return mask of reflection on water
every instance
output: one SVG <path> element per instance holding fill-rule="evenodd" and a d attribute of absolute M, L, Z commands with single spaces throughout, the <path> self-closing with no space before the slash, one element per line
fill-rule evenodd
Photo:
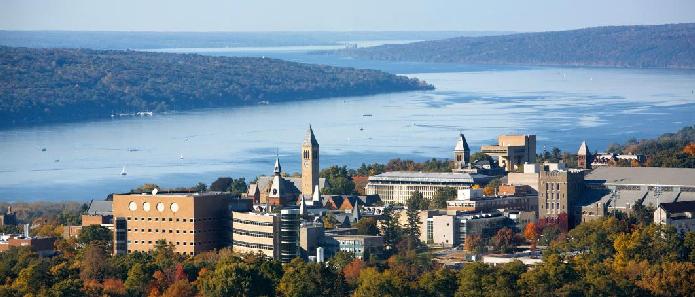
<path fill-rule="evenodd" d="M 679 71 L 566 68 L 493 67 L 357 61 L 337 57 L 290 53 L 275 53 L 276 57 L 312 62 L 367 68 L 371 62 L 373 67 L 420 78 L 434 84 L 438 90 L 359 97 L 337 98 L 277 104 L 233 108 L 161 114 L 146 118 L 132 118 L 47 126 L 0 131 L 0 199 L 81 199 L 100 198 L 111 192 L 126 191 L 147 181 L 166 186 L 193 185 L 199 181 L 210 182 L 219 176 L 244 176 L 251 179 L 257 175 L 271 173 L 276 148 L 286 171 L 299 171 L 299 148 L 306 128 L 311 122 L 322 149 L 321 166 L 337 164 L 355 167 L 364 162 L 382 162 L 395 157 L 423 159 L 429 157 L 446 158 L 450 156 L 458 131 L 464 132 L 472 148 L 491 142 L 501 133 L 533 133 L 538 135 L 538 148 L 557 146 L 566 150 L 576 150 L 581 140 L 587 140 L 592 150 L 600 150 L 613 142 L 621 142 L 633 137 L 651 137 L 695 123 L 695 72 Z M 119 175 L 123 166 L 127 166 L 128 176 Z"/>

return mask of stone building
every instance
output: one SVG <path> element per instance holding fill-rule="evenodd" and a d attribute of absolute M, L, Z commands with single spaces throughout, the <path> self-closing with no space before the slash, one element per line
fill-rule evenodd
<path fill-rule="evenodd" d="M 316 186 L 319 186 L 319 145 L 312 130 L 311 126 L 309 126 L 302 144 L 301 149 L 302 158 L 301 163 L 302 172 L 301 185 L 301 193 L 307 197 L 311 197 Z"/>
<path fill-rule="evenodd" d="M 584 173 L 580 171 L 570 170 L 554 170 L 552 171 L 541 171 L 539 175 L 538 212 L 539 218 L 552 217 L 556 217 L 563 213 L 568 214 L 568 224 L 571 226 L 578 224 L 581 218 L 581 207 L 580 202 L 584 184 Z"/>

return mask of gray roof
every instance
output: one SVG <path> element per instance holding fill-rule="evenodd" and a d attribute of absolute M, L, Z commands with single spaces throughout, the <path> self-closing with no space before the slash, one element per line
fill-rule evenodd
<path fill-rule="evenodd" d="M 461 133 L 457 141 L 454 151 L 469 151 L 470 153 L 470 150 L 466 140 L 464 134 Z"/>
<path fill-rule="evenodd" d="M 584 177 L 587 182 L 600 182 L 613 185 L 652 185 L 675 186 L 695 186 L 695 169 L 685 168 L 669 168 L 647 167 L 601 167 L 593 170 Z"/>
<path fill-rule="evenodd" d="M 490 177 L 485 175 L 479 174 L 460 173 L 448 172 L 443 173 L 425 172 L 391 171 L 393 172 L 387 172 L 374 176 L 370 176 L 368 181 L 392 181 L 415 182 L 442 183 L 475 183 L 489 179 Z"/>
<path fill-rule="evenodd" d="M 309 144 L 314 146 L 318 146 L 318 143 L 316 139 L 310 124 L 305 136 L 303 144 Z"/>
<path fill-rule="evenodd" d="M 261 194 L 262 193 L 267 192 L 273 180 L 273 176 L 259 176 L 256 184 Z M 287 181 L 291 182 L 296 188 L 296 189 L 300 191 L 302 182 L 301 177 L 282 177 Z M 326 184 L 326 178 L 319 178 L 319 188 L 320 190 L 324 188 Z"/>
<path fill-rule="evenodd" d="M 94 215 L 112 215 L 112 201 L 98 200 L 92 200 L 90 204 L 88 211 L 87 209 L 87 214 Z"/>

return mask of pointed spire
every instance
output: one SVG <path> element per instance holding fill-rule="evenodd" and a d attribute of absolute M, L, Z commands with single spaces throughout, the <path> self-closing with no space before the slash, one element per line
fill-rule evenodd
<path fill-rule="evenodd" d="M 305 196 L 303 195 L 301 195 L 301 200 L 299 210 L 301 216 L 305 216 L 306 214 L 306 207 Z"/>
<path fill-rule="evenodd" d="M 460 133 L 459 137 L 458 139 L 454 150 L 457 151 L 470 151 L 470 150 L 465 137 L 463 133 Z"/>
<path fill-rule="evenodd" d="M 309 127 L 305 135 L 305 136 L 303 144 L 306 145 L 310 145 L 315 146 L 313 145 L 318 145 L 318 143 L 313 132 L 311 125 L 309 125 Z"/>
<path fill-rule="evenodd" d="M 579 149 L 578 154 L 579 155 L 588 155 L 589 150 L 587 145 L 585 141 L 583 141 Z"/>
<path fill-rule="evenodd" d="M 276 159 L 274 167 L 274 174 L 276 175 L 280 175 L 281 173 L 281 167 L 279 159 L 279 157 L 276 157 Z"/>
<path fill-rule="evenodd" d="M 314 189 L 312 200 L 314 202 L 320 202 L 320 194 L 319 187 L 317 184 Z"/>
<path fill-rule="evenodd" d="M 359 201 L 360 201 L 359 197 L 357 197 L 354 204 L 352 212 L 352 216 L 353 222 L 358 222 L 361 216 L 359 208 Z"/>

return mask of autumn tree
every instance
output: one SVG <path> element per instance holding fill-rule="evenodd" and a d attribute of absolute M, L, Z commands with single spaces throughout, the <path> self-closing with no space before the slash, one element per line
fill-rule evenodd
<path fill-rule="evenodd" d="M 196 296 L 196 291 L 194 286 L 187 280 L 182 279 L 174 282 L 170 287 L 165 290 L 161 297 L 192 297 Z"/>
<path fill-rule="evenodd" d="M 342 273 L 348 285 L 354 288 L 358 283 L 361 270 L 365 267 L 365 263 L 361 259 L 357 258 L 348 264 L 342 269 Z"/>
<path fill-rule="evenodd" d="M 535 250 L 538 241 L 539 235 L 536 224 L 532 222 L 526 225 L 523 232 L 524 236 L 529 243 L 530 243 L 532 251 L 533 250 Z"/>
<path fill-rule="evenodd" d="M 108 269 L 108 261 L 107 263 L 108 255 L 104 246 L 94 243 L 86 245 L 80 264 L 80 277 L 83 281 L 92 280 L 102 281 L 105 277 Z"/>
<path fill-rule="evenodd" d="M 485 244 L 483 241 L 481 236 L 479 235 L 471 234 L 473 235 L 468 235 L 465 237 L 464 244 L 464 250 L 468 251 L 469 252 L 477 254 L 481 254 L 484 252 L 485 248 Z"/>
<path fill-rule="evenodd" d="M 514 232 L 509 228 L 505 227 L 497 231 L 496 235 L 492 239 L 492 244 L 495 250 L 503 253 L 507 253 L 511 252 L 517 243 Z"/>
<path fill-rule="evenodd" d="M 394 297 L 411 296 L 409 288 L 405 281 L 390 271 L 388 270 L 381 273 L 374 268 L 364 268 L 360 274 L 359 283 L 352 297 L 372 297 L 376 296 L 385 297 Z"/>

